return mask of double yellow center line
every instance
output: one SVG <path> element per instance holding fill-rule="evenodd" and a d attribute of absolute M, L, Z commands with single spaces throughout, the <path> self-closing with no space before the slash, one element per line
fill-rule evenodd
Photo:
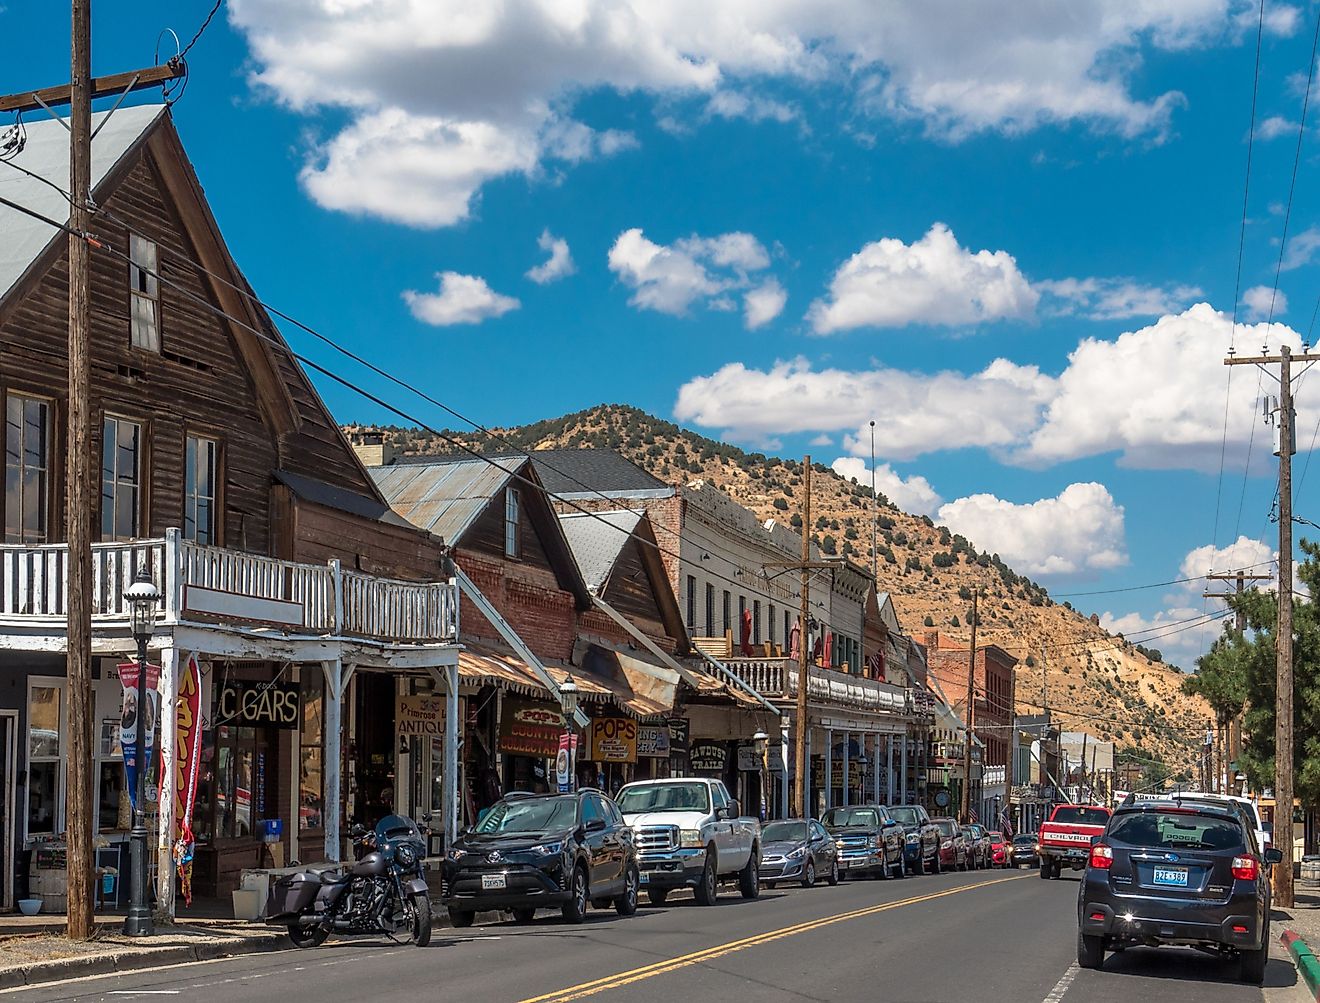
<path fill-rule="evenodd" d="M 722 957 L 726 955 L 846 921 L 863 918 L 907 906 L 922 903 L 1021 878 L 1017 876 L 986 881 L 854 910 L 770 931 L 580 984 L 543 995 L 525 999 L 520 1003 L 566 1003 L 591 996 Z"/>

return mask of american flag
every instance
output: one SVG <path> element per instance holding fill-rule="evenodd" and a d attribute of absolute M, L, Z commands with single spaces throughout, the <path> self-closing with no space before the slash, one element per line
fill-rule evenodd
<path fill-rule="evenodd" d="M 1000 829 L 1005 839 L 1011 841 L 1014 834 L 1010 812 L 1006 806 L 1001 811 L 999 820 L 1000 822 Z"/>
<path fill-rule="evenodd" d="M 978 813 L 975 807 L 970 807 L 970 822 L 973 824 L 979 824 L 979 818 Z"/>

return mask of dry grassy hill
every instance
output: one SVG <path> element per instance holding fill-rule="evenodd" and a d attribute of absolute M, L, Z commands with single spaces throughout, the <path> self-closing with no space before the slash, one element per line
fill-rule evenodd
<path fill-rule="evenodd" d="M 1016 681 L 1020 713 L 1037 712 L 1048 689 L 1048 704 L 1067 730 L 1086 730 L 1140 757 L 1163 761 L 1173 772 L 1190 771 L 1210 713 L 1204 702 L 1181 693 L 1182 672 L 1161 662 L 1159 653 L 1121 640 L 1069 605 L 1055 603 L 1043 587 L 1017 574 L 995 555 L 978 551 L 975 544 L 929 520 L 902 512 L 881 495 L 879 499 L 879 586 L 890 593 L 904 629 L 913 635 L 932 628 L 966 643 L 971 592 L 982 588 L 980 640 L 1000 645 L 1022 660 Z M 496 430 L 498 439 L 467 433 L 444 433 L 483 452 L 568 447 L 615 448 L 663 480 L 678 484 L 701 478 L 710 481 L 763 518 L 800 522 L 802 463 L 743 451 L 624 405 L 602 405 L 589 410 L 523 426 Z M 826 553 L 845 554 L 869 566 L 872 505 L 870 487 L 846 480 L 821 464 L 813 465 L 813 536 Z M 406 455 L 455 452 L 453 444 L 420 429 L 389 427 L 388 438 Z"/>

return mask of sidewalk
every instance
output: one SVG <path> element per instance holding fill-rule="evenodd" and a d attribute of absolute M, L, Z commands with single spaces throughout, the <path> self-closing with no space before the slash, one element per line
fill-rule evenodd
<path fill-rule="evenodd" d="M 1273 915 L 1273 935 L 1276 942 L 1282 935 L 1286 946 L 1288 931 L 1294 932 L 1312 950 L 1320 950 L 1320 890 L 1303 887 L 1300 883 L 1295 887 L 1294 908 L 1287 910 L 1275 908 Z M 1307 971 L 1303 971 L 1295 954 L 1285 949 L 1283 957 L 1297 968 L 1298 988 L 1305 999 L 1316 999 L 1317 995 L 1314 983 L 1318 974 L 1313 959 L 1307 963 L 1310 967 Z"/>

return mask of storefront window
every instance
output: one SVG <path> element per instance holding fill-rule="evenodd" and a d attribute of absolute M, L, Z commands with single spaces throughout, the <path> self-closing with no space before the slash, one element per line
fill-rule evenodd
<path fill-rule="evenodd" d="M 27 831 L 29 835 L 54 833 L 57 829 L 57 813 L 59 805 L 61 698 L 61 690 L 57 687 L 35 686 L 30 691 L 28 713 L 28 760 L 29 766 Z"/>
<path fill-rule="evenodd" d="M 215 822 L 212 835 L 215 839 L 249 837 L 254 831 L 253 801 L 256 790 L 253 783 L 260 783 L 264 778 L 254 777 L 256 730 L 252 728 L 221 726 L 216 730 L 215 809 Z"/>
<path fill-rule="evenodd" d="M 32 687 L 29 705 L 29 759 L 60 758 L 60 723 L 61 719 L 60 698 L 60 689 L 56 687 Z"/>
<path fill-rule="evenodd" d="M 303 830 L 324 828 L 324 806 L 323 741 L 324 681 L 320 670 L 304 668 L 300 685 L 302 716 L 300 731 L 300 751 L 299 828 Z"/>

